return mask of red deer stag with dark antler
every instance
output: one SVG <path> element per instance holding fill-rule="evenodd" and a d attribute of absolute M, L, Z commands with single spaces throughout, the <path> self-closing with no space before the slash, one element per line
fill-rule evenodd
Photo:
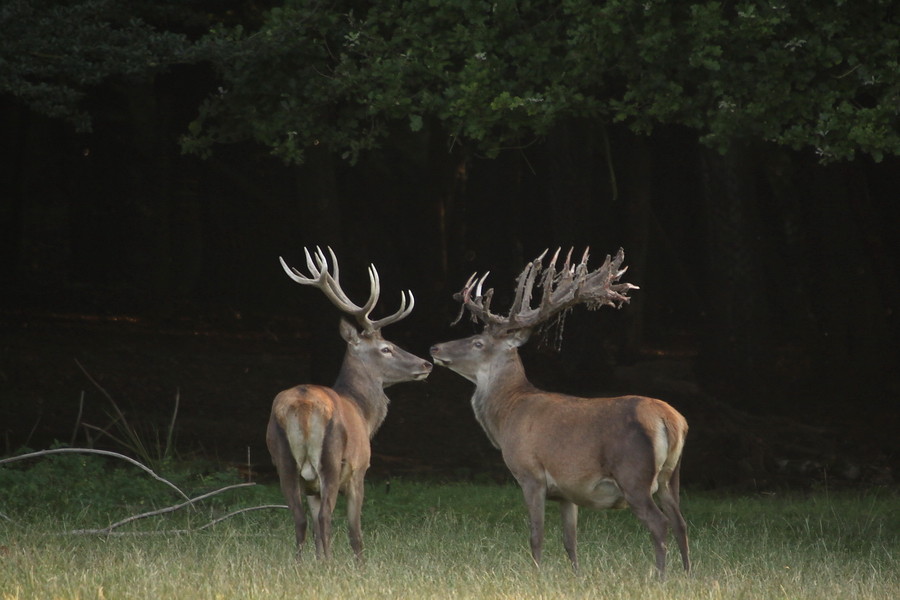
<path fill-rule="evenodd" d="M 473 275 L 455 298 L 462 303 L 460 318 L 465 308 L 485 326 L 481 334 L 432 346 L 431 353 L 436 364 L 450 368 L 476 384 L 471 401 L 476 418 L 522 488 L 531 523 L 530 549 L 534 562 L 540 565 L 544 530 L 545 500 L 559 501 L 565 548 L 573 566 L 577 570 L 576 529 L 578 505 L 600 509 L 629 507 L 652 533 L 658 574 L 665 577 L 667 528 L 672 525 L 686 572 L 691 570 L 686 525 L 679 506 L 679 480 L 680 458 L 688 428 L 685 418 L 665 402 L 648 397 L 582 398 L 539 390 L 528 381 L 518 351 L 535 328 L 579 303 L 594 309 L 604 305 L 619 306 L 628 301 L 627 292 L 637 286 L 617 282 L 626 269 L 620 268 L 625 256 L 621 248 L 615 258 L 607 257 L 602 267 L 589 271 L 587 249 L 578 265 L 571 262 L 571 251 L 558 271 L 559 249 L 545 269 L 542 265 L 546 251 L 526 266 L 519 277 L 512 305 L 507 317 L 490 312 L 493 289 L 481 293 L 487 274 L 479 278 Z M 536 281 L 541 289 L 539 305 L 533 308 L 531 300 Z M 655 493 L 663 510 L 652 499 Z"/>
<path fill-rule="evenodd" d="M 333 267 L 332 276 L 325 254 L 318 247 L 314 257 L 305 249 L 309 278 L 280 259 L 284 271 L 297 283 L 318 288 L 342 311 L 355 318 L 360 330 L 346 320 L 341 319 L 340 332 L 348 346 L 336 381 L 332 387 L 304 384 L 284 391 L 275 396 L 267 431 L 267 444 L 279 476 L 281 488 L 293 515 L 298 557 L 306 536 L 307 520 L 301 498 L 306 497 L 310 506 L 317 557 L 329 558 L 330 554 L 332 516 L 339 491 L 346 493 L 350 543 L 358 559 L 362 558 L 361 511 L 364 493 L 364 476 L 370 464 L 370 440 L 386 417 L 389 400 L 384 391 L 385 387 L 400 382 L 426 379 L 432 368 L 431 363 L 407 352 L 382 337 L 381 329 L 408 316 L 415 306 L 412 291 L 402 294 L 400 309 L 392 315 L 373 321 L 368 318 L 380 295 L 379 276 L 373 264 L 369 266 L 370 297 L 362 307 L 354 304 L 340 288 L 338 263 L 334 254 L 328 247 Z"/>

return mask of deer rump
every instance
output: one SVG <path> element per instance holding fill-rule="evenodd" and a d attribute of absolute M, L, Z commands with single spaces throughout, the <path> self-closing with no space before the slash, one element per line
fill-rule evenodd
<path fill-rule="evenodd" d="M 295 469 L 300 478 L 298 482 L 304 494 L 319 494 L 321 490 L 321 480 L 323 476 L 333 476 L 337 473 L 322 473 L 340 467 L 342 472 L 338 474 L 341 487 L 349 480 L 351 463 L 356 463 L 363 468 L 368 468 L 368 448 L 362 447 L 355 448 L 349 447 L 355 437 L 347 435 L 345 422 L 349 412 L 351 420 L 354 412 L 342 410 L 343 399 L 330 388 L 316 385 L 300 385 L 279 394 L 273 403 L 269 433 L 275 443 L 280 445 L 279 454 L 289 453 L 292 462 L 285 463 L 285 469 Z M 354 462 L 342 460 L 336 465 L 322 463 L 323 456 L 335 454 L 342 457 L 349 452 L 361 453 Z M 364 431 L 364 425 L 360 422 L 356 428 Z"/>

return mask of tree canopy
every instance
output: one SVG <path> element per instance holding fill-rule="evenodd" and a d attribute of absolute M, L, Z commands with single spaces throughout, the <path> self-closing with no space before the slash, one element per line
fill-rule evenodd
<path fill-rule="evenodd" d="M 186 61 L 190 45 L 184 33 L 169 29 L 180 25 L 188 10 L 179 3 L 132 0 L 5 0 L 0 7 L 0 93 L 8 94 L 37 113 L 66 121 L 79 131 L 90 131 L 92 123 L 90 110 L 85 104 L 85 98 L 99 84 L 116 77 L 127 78 L 150 77 L 174 63 Z"/>
<path fill-rule="evenodd" d="M 585 117 L 606 123 L 622 122 L 640 133 L 664 123 L 690 126 L 704 143 L 722 151 L 740 141 L 761 140 L 799 149 L 813 149 L 823 162 L 850 159 L 860 153 L 876 159 L 900 152 L 900 29 L 891 0 L 836 1 L 776 4 L 754 1 L 729 3 L 634 0 L 539 2 L 535 1 L 409 0 L 398 4 L 344 1 L 326 3 L 288 0 L 270 12 L 260 30 L 217 28 L 203 41 L 201 54 L 218 68 L 223 85 L 205 101 L 183 147 L 204 154 L 217 142 L 257 139 L 287 161 L 302 161 L 305 150 L 321 145 L 351 160 L 397 131 L 416 132 L 435 122 L 451 143 L 494 157 L 503 147 L 525 145 L 564 118 Z"/>

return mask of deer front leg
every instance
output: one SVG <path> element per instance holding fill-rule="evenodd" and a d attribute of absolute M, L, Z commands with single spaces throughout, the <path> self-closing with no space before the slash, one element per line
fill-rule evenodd
<path fill-rule="evenodd" d="M 357 560 L 361 562 L 363 558 L 363 549 L 361 519 L 362 506 L 364 497 L 364 471 L 356 475 L 354 475 L 347 489 L 347 510 L 349 529 L 349 538 L 351 546 L 355 553 Z"/>
<path fill-rule="evenodd" d="M 532 557 L 535 565 L 540 566 L 542 555 L 542 548 L 544 533 L 544 518 L 546 495 L 546 491 L 544 485 L 539 482 L 529 479 L 521 484 L 523 491 L 525 502 L 529 513 L 530 523 L 530 544 Z"/>
<path fill-rule="evenodd" d="M 563 538 L 564 547 L 571 562 L 574 571 L 578 571 L 577 546 L 577 528 L 578 506 L 572 502 L 564 500 L 560 502 L 560 512 L 562 524 Z"/>

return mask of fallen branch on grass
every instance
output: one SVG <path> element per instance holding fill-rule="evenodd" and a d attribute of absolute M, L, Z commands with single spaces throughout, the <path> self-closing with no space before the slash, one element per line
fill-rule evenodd
<path fill-rule="evenodd" d="M 185 502 L 160 509 L 131 516 L 110 525 L 104 528 L 75 530 L 70 532 L 72 534 L 100 534 L 109 533 L 114 529 L 126 524 L 148 517 L 169 513 L 191 505 L 198 501 L 205 499 L 231 489 L 253 486 L 253 483 L 244 483 L 227 486 L 207 493 L 194 498 L 190 498 Z"/>
<path fill-rule="evenodd" d="M 131 516 L 103 528 L 74 530 L 67 533 L 71 535 L 90 535 L 94 534 L 107 535 L 112 534 L 114 529 L 126 524 L 145 518 L 173 512 L 180 509 L 223 492 L 239 488 L 255 486 L 255 483 L 243 483 L 227 486 L 201 495 L 179 504 Z M 257 510 L 275 508 L 287 509 L 288 505 L 263 505 L 265 506 L 250 507 L 237 510 L 216 519 L 198 528 L 179 530 L 170 530 L 163 533 L 188 533 L 194 531 L 200 531 L 236 515 Z"/>
<path fill-rule="evenodd" d="M 111 528 L 76 530 L 65 532 L 61 535 L 104 535 L 109 537 L 124 536 L 161 535 L 181 535 L 199 532 L 237 515 L 244 513 L 261 510 L 276 509 L 288 509 L 288 505 L 261 505 L 236 510 L 215 519 L 199 527 L 187 529 L 177 529 L 150 531 L 128 531 L 124 532 L 116 531 L 106 531 Z M 118 523 L 113 526 L 117 526 L 125 523 Z"/>

